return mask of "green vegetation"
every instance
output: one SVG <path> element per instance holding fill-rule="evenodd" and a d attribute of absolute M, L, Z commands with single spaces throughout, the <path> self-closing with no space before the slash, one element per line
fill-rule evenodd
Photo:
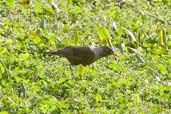
<path fill-rule="evenodd" d="M 171 0 L 126 0 L 121 3 L 117 3 L 116 0 L 29 0 L 1 0 L 0 3 L 0 112 L 3 114 L 29 113 L 38 114 L 48 113 L 56 114 L 60 113 L 65 114 L 130 114 L 171 114 L 171 52 Z M 93 43 L 100 45 L 113 45 L 119 57 L 114 59 L 112 56 L 102 59 L 87 67 L 80 66 L 73 66 L 71 71 L 68 60 L 56 56 L 48 57 L 43 55 L 43 51 L 54 49 L 66 46 L 81 45 L 90 45 Z"/>

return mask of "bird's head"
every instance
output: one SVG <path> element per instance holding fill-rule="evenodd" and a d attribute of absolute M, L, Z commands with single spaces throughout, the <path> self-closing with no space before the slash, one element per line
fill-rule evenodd
<path fill-rule="evenodd" d="M 106 46 L 102 46 L 104 54 L 103 52 L 103 56 L 114 55 L 112 56 L 117 56 L 118 58 L 118 55 L 114 53 L 113 49 L 110 47 Z"/>
<path fill-rule="evenodd" d="M 114 53 L 112 49 L 113 48 L 111 48 L 107 46 L 102 46 L 103 52 L 104 57 L 105 56 L 112 55 Z"/>

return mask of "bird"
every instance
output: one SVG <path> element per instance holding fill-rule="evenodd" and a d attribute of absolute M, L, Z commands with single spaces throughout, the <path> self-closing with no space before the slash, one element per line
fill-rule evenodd
<path fill-rule="evenodd" d="M 53 51 L 48 51 L 44 52 L 44 54 L 49 55 L 56 55 L 61 56 L 67 58 L 71 65 L 77 65 L 82 64 L 84 66 L 89 65 L 93 63 L 99 59 L 103 57 L 106 57 L 110 55 L 115 55 L 113 49 L 107 46 L 66 46 L 68 47 L 60 48 L 59 48 Z"/>

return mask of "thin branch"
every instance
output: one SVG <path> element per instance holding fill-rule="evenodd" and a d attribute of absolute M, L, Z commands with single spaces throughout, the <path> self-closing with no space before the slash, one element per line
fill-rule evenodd
<path fill-rule="evenodd" d="M 23 94 L 23 98 L 26 98 L 26 88 L 24 82 L 21 82 L 20 86 L 21 86 Z"/>

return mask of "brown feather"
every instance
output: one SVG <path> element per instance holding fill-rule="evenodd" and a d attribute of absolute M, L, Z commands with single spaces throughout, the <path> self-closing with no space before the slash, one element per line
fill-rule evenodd
<path fill-rule="evenodd" d="M 86 65 L 92 64 L 94 62 L 100 58 L 103 57 L 110 55 L 114 54 L 113 53 L 112 49 L 110 47 L 104 46 L 99 47 L 87 46 L 71 46 L 67 47 L 58 49 L 55 51 L 44 52 L 46 53 L 44 54 L 51 55 L 57 55 L 62 56 L 67 58 L 71 64 L 72 65 L 76 65 L 81 64 L 85 66 Z"/>

